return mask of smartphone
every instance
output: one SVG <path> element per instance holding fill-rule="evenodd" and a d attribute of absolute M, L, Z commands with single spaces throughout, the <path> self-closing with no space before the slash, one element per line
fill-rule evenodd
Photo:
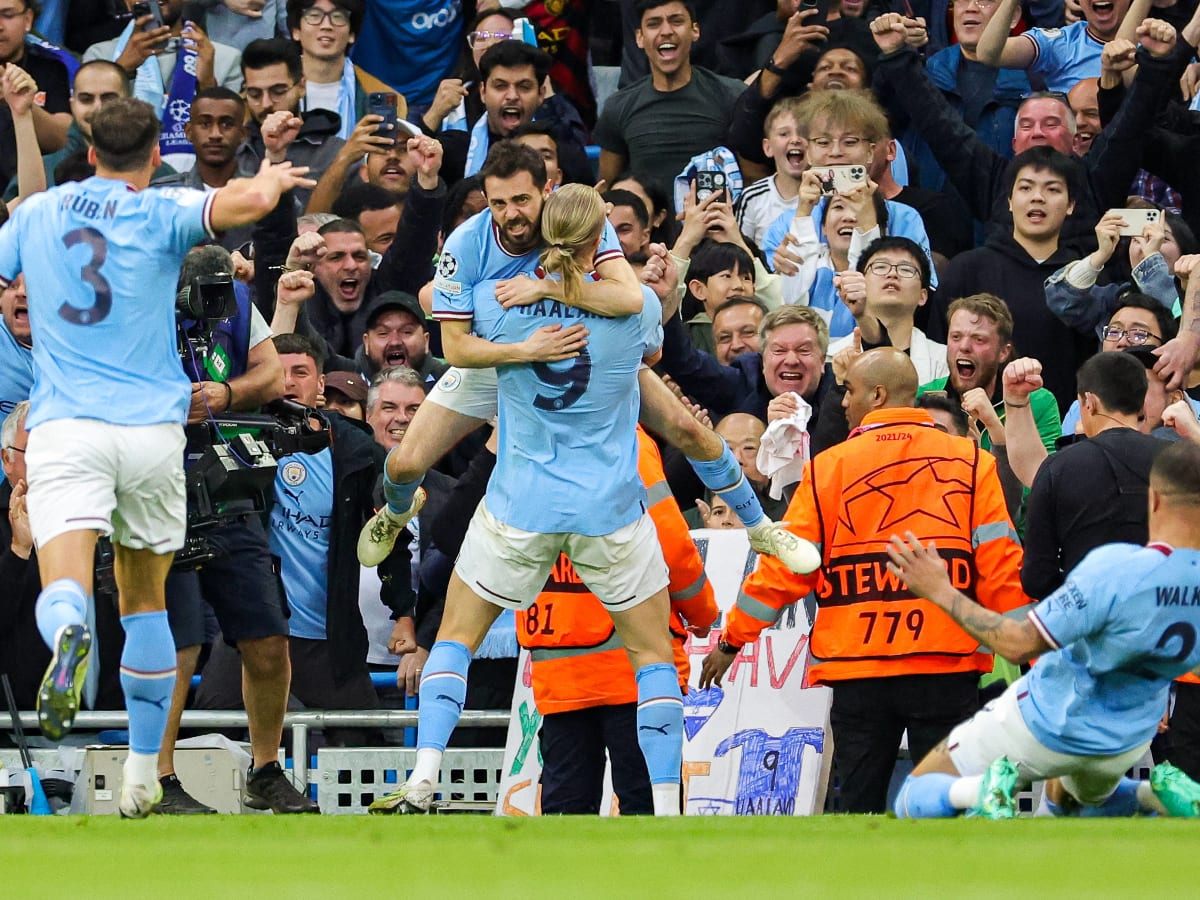
<path fill-rule="evenodd" d="M 397 118 L 398 95 L 391 92 L 370 92 L 367 99 L 367 113 L 383 117 L 384 121 L 378 125 L 375 136 L 387 138 L 398 139 Z"/>
<path fill-rule="evenodd" d="M 825 166 L 817 172 L 822 184 L 822 191 L 823 195 L 844 194 L 866 181 L 867 177 L 866 167 L 862 165 Z"/>
<path fill-rule="evenodd" d="M 699 170 L 696 174 L 696 198 L 697 202 L 705 200 L 716 192 L 725 190 L 726 184 L 726 174 L 721 170 Z"/>
<path fill-rule="evenodd" d="M 1110 209 L 1110 212 L 1119 214 L 1126 223 L 1119 232 L 1121 236 L 1141 236 L 1146 225 L 1159 222 L 1161 213 L 1158 209 L 1125 208 Z"/>
<path fill-rule="evenodd" d="M 833 2 L 840 2 L 840 0 L 801 0 L 798 11 L 817 10 L 816 14 L 805 19 L 803 23 L 807 26 L 820 25 L 826 25 L 830 7 Z"/>
<path fill-rule="evenodd" d="M 152 17 L 152 21 L 146 23 L 143 29 L 145 31 L 151 31 L 164 26 L 161 8 L 157 0 L 140 0 L 132 6 L 132 14 L 135 21 L 148 15 Z"/>

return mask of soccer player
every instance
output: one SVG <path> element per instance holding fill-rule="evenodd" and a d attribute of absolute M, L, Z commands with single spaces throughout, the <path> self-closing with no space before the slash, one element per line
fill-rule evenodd
<path fill-rule="evenodd" d="M 92 586 L 94 546 L 100 533 L 113 534 L 119 602 L 126 638 L 120 674 L 129 713 L 130 746 L 118 808 L 125 817 L 144 817 L 162 798 L 156 762 L 175 677 L 175 657 L 165 609 L 164 584 L 175 550 L 182 546 L 186 525 L 182 429 L 190 404 L 190 384 L 179 364 L 175 339 L 174 300 L 181 261 L 191 245 L 222 230 L 257 220 L 273 209 L 285 191 L 308 183 L 303 169 L 265 163 L 254 178 L 237 180 L 213 194 L 173 188 L 145 191 L 160 160 L 158 119 L 151 105 L 125 97 L 106 104 L 93 116 L 90 158 L 97 176 L 32 196 L 0 231 L 0 289 L 24 272 L 27 285 L 35 367 L 27 455 L 29 520 L 38 551 L 43 587 L 36 610 L 38 628 L 54 655 L 38 696 L 38 713 L 43 734 L 56 741 L 73 725 L 92 639 L 84 619 Z"/>
<path fill-rule="evenodd" d="M 1019 621 L 988 611 L 952 587 L 935 544 L 922 545 L 910 532 L 905 540 L 893 535 L 889 571 L 905 579 L 910 590 L 938 605 L 972 636 L 1016 664 L 1040 657 L 1030 672 L 1010 686 L 1002 696 L 956 728 L 920 762 L 897 796 L 894 810 L 899 817 L 948 817 L 967 809 L 994 819 L 1014 816 L 1013 791 L 1045 778 L 1047 806 L 1057 814 L 1132 815 L 1141 810 L 1200 817 L 1200 787 L 1168 762 L 1155 767 L 1147 784 L 1123 776 L 1148 748 L 1167 705 L 1171 680 L 1200 666 L 1200 446 L 1178 442 L 1162 452 L 1152 466 L 1149 493 L 1149 544 L 1107 544 L 1091 552 L 1071 573 L 1066 582 Z"/>
<path fill-rule="evenodd" d="M 637 469 L 638 372 L 644 356 L 654 355 L 661 343 L 661 309 L 650 291 L 639 314 L 609 319 L 549 300 L 504 310 L 493 283 L 456 298 L 455 309 L 472 316 L 475 330 L 500 346 L 518 343 L 543 327 L 587 318 L 590 334 L 585 352 L 556 364 L 507 365 L 498 370 L 499 452 L 495 471 L 467 532 L 448 590 L 442 624 L 421 681 L 417 763 L 405 786 L 371 806 L 377 812 L 421 812 L 430 808 L 443 751 L 463 707 L 470 657 L 503 608 L 526 609 L 535 601 L 561 551 L 565 552 L 583 581 L 609 612 L 636 674 L 638 740 L 647 763 L 656 815 L 678 815 L 682 742 L 682 703 L 668 627 L 668 575 Z M 547 199 L 540 229 L 549 247 L 541 256 L 544 272 L 561 277 L 560 292 L 575 301 L 606 227 L 604 203 L 595 189 L 572 183 Z"/>
<path fill-rule="evenodd" d="M 472 327 L 473 311 L 463 309 L 461 301 L 484 281 L 500 279 L 494 290 L 499 303 L 506 308 L 547 298 L 604 316 L 633 314 L 641 310 L 642 290 L 621 252 L 614 231 L 606 224 L 593 264 L 599 278 L 583 287 L 576 298 L 567 300 L 558 281 L 524 276 L 533 270 L 542 241 L 538 226 L 548 188 L 544 164 L 538 151 L 507 141 L 495 145 L 482 172 L 490 208 L 467 222 L 447 240 L 434 282 L 434 316 L 440 320 L 446 357 L 455 366 L 440 380 L 418 412 L 406 440 L 389 453 L 385 471 L 386 506 L 364 528 L 357 545 L 360 562 L 370 567 L 386 557 L 397 536 L 425 502 L 420 483 L 425 471 L 450 448 L 497 413 L 495 366 L 523 362 L 551 362 L 584 356 L 587 328 L 576 319 L 534 330 L 520 342 L 496 345 L 479 336 L 479 329 Z M 819 561 L 813 548 L 764 516 L 759 502 L 729 448 L 715 432 L 700 425 L 655 374 L 646 369 L 639 374 L 642 424 L 684 451 L 704 485 L 723 497 L 747 526 L 751 544 L 758 552 L 781 558 L 793 571 L 812 571 Z"/>

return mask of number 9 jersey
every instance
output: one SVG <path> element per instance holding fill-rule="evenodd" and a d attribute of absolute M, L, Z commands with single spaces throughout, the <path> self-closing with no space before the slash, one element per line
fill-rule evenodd
<path fill-rule="evenodd" d="M 35 370 L 28 427 L 56 419 L 91 418 L 117 425 L 183 424 L 189 407 L 190 387 L 177 355 L 174 308 L 180 265 L 189 248 L 212 234 L 210 218 L 212 196 L 200 191 L 174 188 L 139 191 L 122 181 L 93 177 L 82 182 L 63 185 L 35 195 L 20 205 L 0 232 L 0 286 L 5 286 L 22 271 L 26 278 Z"/>

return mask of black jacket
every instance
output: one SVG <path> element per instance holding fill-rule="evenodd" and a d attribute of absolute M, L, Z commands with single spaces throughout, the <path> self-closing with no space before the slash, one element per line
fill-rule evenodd
<path fill-rule="evenodd" d="M 1128 428 L 1113 428 L 1069 446 L 1049 457 L 1038 471 L 1028 500 L 1024 560 L 1021 573 L 1022 588 L 1032 597 L 1039 600 L 1057 589 L 1071 570 L 1093 549 L 1111 541 L 1143 544 L 1148 540 L 1147 495 L 1150 468 L 1156 456 L 1170 444 Z"/>
<path fill-rule="evenodd" d="M 949 180 L 965 200 L 975 218 L 991 225 L 991 234 L 1012 234 L 1012 218 L 1008 208 L 1007 170 L 1010 162 L 975 134 L 932 81 L 916 53 L 907 46 L 892 53 L 879 55 L 874 79 L 904 86 L 902 90 L 888 91 L 888 102 L 906 115 L 933 151 Z M 1156 59 L 1144 50 L 1138 50 L 1139 70 L 1126 102 L 1112 124 L 1096 137 L 1083 161 L 1083 182 L 1074 190 L 1075 208 L 1064 225 L 1061 242 L 1078 258 L 1096 249 L 1093 227 L 1106 209 L 1123 206 L 1128 190 L 1141 164 L 1145 135 L 1193 50 L 1180 39 L 1175 52 L 1164 59 Z"/>
<path fill-rule="evenodd" d="M 724 366 L 709 354 L 695 348 L 687 334 L 685 324 L 676 316 L 665 324 L 661 360 L 656 368 L 672 377 L 687 396 L 707 410 L 714 422 L 731 413 L 742 412 L 751 414 L 766 422 L 768 405 L 773 396 L 767 386 L 762 369 L 762 354 L 755 352 L 742 354 Z M 814 408 L 809 425 L 810 434 L 815 429 L 822 400 L 828 393 L 833 381 L 832 373 L 827 367 L 817 387 L 816 395 L 808 401 Z"/>
<path fill-rule="evenodd" d="M 336 414 L 330 414 L 333 475 L 335 493 L 329 529 L 326 630 L 330 658 L 334 664 L 333 680 L 339 685 L 366 668 L 368 638 L 359 607 L 359 583 L 360 569 L 356 549 L 359 532 L 375 511 L 374 496 L 386 453 L 375 441 L 369 427 Z M 410 538 L 401 534 L 392 552 L 378 568 L 381 584 L 380 600 L 391 610 L 393 619 L 414 614 L 415 600 L 411 579 L 411 557 L 408 547 Z"/>

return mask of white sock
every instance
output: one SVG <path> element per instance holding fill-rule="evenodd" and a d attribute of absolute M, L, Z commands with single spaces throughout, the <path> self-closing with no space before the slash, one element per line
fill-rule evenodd
<path fill-rule="evenodd" d="M 1137 798 L 1140 808 L 1146 812 L 1154 812 L 1160 815 L 1169 815 L 1168 811 L 1158 799 L 1154 793 L 1150 784 L 1148 781 L 1142 781 L 1138 783 L 1137 792 Z"/>
<path fill-rule="evenodd" d="M 982 776 L 965 776 L 959 778 L 951 784 L 948 795 L 949 802 L 955 809 L 970 809 L 978 804 L 982 780 Z"/>
<path fill-rule="evenodd" d="M 1034 812 L 1034 817 L 1052 817 L 1056 816 L 1055 812 L 1049 806 L 1049 801 L 1043 784 L 1043 789 L 1040 796 L 1038 805 Z"/>
<path fill-rule="evenodd" d="M 413 784 L 422 781 L 428 781 L 436 787 L 438 783 L 438 778 L 443 752 L 434 748 L 419 748 L 417 752 L 416 762 L 408 783 Z"/>
<path fill-rule="evenodd" d="M 123 768 L 123 778 L 127 783 L 142 785 L 154 785 L 158 780 L 158 755 L 138 753 L 130 750 Z"/>
<path fill-rule="evenodd" d="M 667 817 L 680 815 L 680 795 L 681 787 L 679 782 L 672 783 L 652 784 L 652 791 L 654 812 L 655 816 Z"/>

